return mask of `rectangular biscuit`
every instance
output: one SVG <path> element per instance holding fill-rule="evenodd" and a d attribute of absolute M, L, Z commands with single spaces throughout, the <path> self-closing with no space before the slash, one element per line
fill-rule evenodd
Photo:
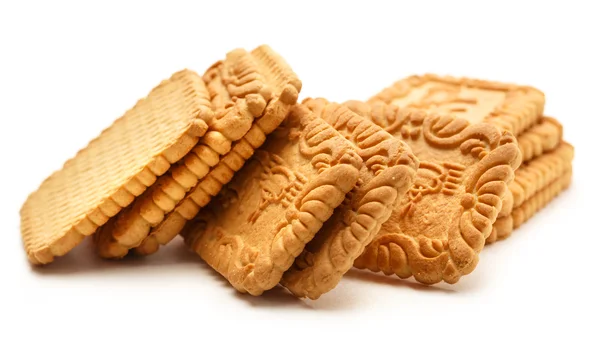
<path fill-rule="evenodd" d="M 383 102 L 401 107 L 434 111 L 441 114 L 454 114 L 473 123 L 490 123 L 517 136 L 533 125 L 543 113 L 545 97 L 542 92 L 532 87 L 467 78 L 459 78 L 429 74 L 419 76 L 410 76 L 395 83 L 369 99 L 369 103 Z"/>
<path fill-rule="evenodd" d="M 195 188 L 198 184 L 220 160 L 228 154 L 234 145 L 251 131 L 254 136 L 260 130 L 262 137 L 278 126 L 296 100 L 301 87 L 301 82 L 281 57 L 267 46 L 263 45 L 250 52 L 241 49 L 237 49 L 228 53 L 225 60 L 217 62 L 207 70 L 203 77 L 210 96 L 211 118 L 208 122 L 209 130 L 192 151 L 152 186 L 148 192 L 139 198 L 128 208 L 96 234 L 95 241 L 98 253 L 104 258 L 119 258 L 124 256 L 132 249 L 144 246 L 135 252 L 142 254 L 150 254 L 158 250 L 159 244 L 151 234 L 152 229 L 163 222 L 168 214 L 176 208 L 191 189 Z"/>
<path fill-rule="evenodd" d="M 353 145 L 332 127 L 314 114 L 304 115 L 307 110 L 298 104 L 280 127 L 271 134 L 265 143 L 251 158 L 214 200 L 187 224 L 182 233 L 187 245 L 212 267 L 225 277 L 238 291 L 258 295 L 278 284 L 284 272 L 291 266 L 295 259 L 342 202 L 347 193 L 353 189 L 359 177 L 362 161 Z M 218 188 L 207 188 L 214 196 Z"/>
<path fill-rule="evenodd" d="M 562 125 L 554 118 L 543 116 L 535 125 L 524 132 L 517 138 L 522 157 L 523 162 L 527 162 L 533 160 L 541 155 L 557 148 L 560 144 L 562 140 Z M 486 239 L 486 243 L 491 243 L 509 236 L 512 232 L 512 218 L 511 214 L 514 206 L 514 199 L 512 191 L 509 191 L 503 200 L 502 208 L 495 223 L 491 235 Z"/>
<path fill-rule="evenodd" d="M 514 209 L 512 214 L 513 224 L 513 229 L 516 229 L 532 217 L 537 212 L 545 206 L 559 194 L 566 189 L 567 189 L 571 182 L 572 174 L 572 169 L 569 167 L 565 173 L 541 190 L 540 190 L 533 196 L 519 206 Z"/>
<path fill-rule="evenodd" d="M 530 161 L 522 165 L 515 173 L 515 180 L 509 186 L 513 200 L 512 204 L 512 208 L 509 214 L 498 218 L 494 226 L 492 233 L 486 240 L 486 244 L 490 244 L 499 240 L 507 238 L 519 224 L 513 221 L 515 217 L 523 217 L 515 212 L 523 212 L 531 213 L 528 218 L 540 208 L 548 202 L 539 198 L 550 200 L 558 194 L 556 187 L 561 187 L 557 184 L 552 184 L 572 170 L 572 161 L 574 154 L 574 148 L 568 143 L 563 141 L 557 148 Z M 549 189 L 550 185 L 554 185 L 554 189 Z M 538 198 L 534 201 L 529 201 L 534 197 Z M 542 191 L 547 194 L 537 194 Z M 532 214 L 531 212 L 531 208 L 535 208 Z M 530 203 L 527 206 L 523 207 L 526 203 Z M 539 204 L 531 204 L 534 202 Z"/>
<path fill-rule="evenodd" d="M 82 241 L 84 237 L 92 234 L 141 194 L 174 164 L 190 151 L 207 130 L 210 110 L 209 94 L 200 76 L 191 71 L 185 70 L 176 73 L 169 79 L 162 82 L 96 138 L 43 182 L 37 190 L 29 196 L 20 211 L 22 237 L 29 261 L 35 264 L 45 264 L 51 262 L 55 256 L 63 256 Z"/>
<path fill-rule="evenodd" d="M 358 182 L 340 206 L 336 208 L 333 214 L 295 260 L 294 264 L 284 274 L 280 283 L 298 297 L 307 297 L 314 299 L 331 290 L 338 284 L 342 277 L 352 266 L 354 261 L 375 236 L 383 223 L 389 219 L 397 199 L 403 197 L 413 182 L 419 162 L 406 144 L 369 120 L 353 112 L 345 106 L 329 102 L 321 98 L 304 100 L 302 104 L 310 109 L 303 112 L 295 110 L 294 115 L 307 116 L 315 114 L 339 131 L 355 147 L 363 162 Z"/>
<path fill-rule="evenodd" d="M 486 239 L 490 234 L 515 170 L 519 166 L 521 156 L 515 138 L 510 132 L 504 131 L 489 123 L 472 123 L 461 117 L 386 104 L 380 101 L 370 105 L 355 101 L 345 102 L 349 108 L 374 122 L 397 138 L 406 141 L 420 162 L 414 184 L 395 206 L 393 212 L 364 252 L 354 263 L 355 267 L 405 278 L 414 277 L 419 283 L 434 284 L 440 282 L 454 283 L 474 270 Z"/>

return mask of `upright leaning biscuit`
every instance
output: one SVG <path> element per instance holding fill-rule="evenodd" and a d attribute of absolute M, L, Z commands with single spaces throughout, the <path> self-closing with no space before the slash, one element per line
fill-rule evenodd
<path fill-rule="evenodd" d="M 405 108 L 432 111 L 442 114 L 454 114 L 473 123 L 490 123 L 517 136 L 535 123 L 543 112 L 545 101 L 544 94 L 535 88 L 510 84 L 466 78 L 457 78 L 427 74 L 420 76 L 410 76 L 395 83 L 370 99 L 369 103 L 383 102 Z"/>
<path fill-rule="evenodd" d="M 561 143 L 563 131 L 562 126 L 557 120 L 551 117 L 544 116 L 535 125 L 524 132 L 517 137 L 518 143 L 523 156 L 523 162 L 526 162 L 556 148 Z"/>
<path fill-rule="evenodd" d="M 207 123 L 212 120 L 208 91 L 198 75 L 186 70 L 174 74 L 169 80 L 165 80 L 109 127 L 42 183 L 38 190 L 29 196 L 21 209 L 21 231 L 24 244 L 29 260 L 35 264 L 43 264 L 51 262 L 55 256 L 62 256 L 82 241 L 85 236 L 93 234 L 97 229 L 127 206 L 160 176 L 192 149 L 207 129 Z"/>
<path fill-rule="evenodd" d="M 382 223 L 388 219 L 398 198 L 404 195 L 413 181 L 419 163 L 407 145 L 370 121 L 354 113 L 344 106 L 321 99 L 308 99 L 303 102 L 308 108 L 293 112 L 294 116 L 310 116 L 314 113 L 332 126 L 354 145 L 363 162 L 357 184 L 323 227 L 305 247 L 301 255 L 297 257 L 293 266 L 285 272 L 281 284 L 297 296 L 315 299 L 334 288 L 379 230 Z"/>
<path fill-rule="evenodd" d="M 301 87 L 301 82 L 281 57 L 268 47 L 263 45 L 250 52 L 240 49 L 228 53 L 225 60 L 219 61 L 208 69 L 203 77 L 209 91 L 214 118 L 208 123 L 209 130 L 192 151 L 168 173 L 163 176 L 141 197 L 131 206 L 97 233 L 95 240 L 100 255 L 109 258 L 123 257 L 134 247 L 139 254 L 149 254 L 158 250 L 159 244 L 165 244 L 169 240 L 157 240 L 155 235 L 150 235 L 152 229 L 162 224 L 166 216 L 178 206 L 190 190 L 196 188 L 200 180 L 206 177 L 210 170 L 244 138 L 244 145 L 252 144 L 252 148 L 260 147 L 265 136 L 278 126 L 296 100 Z"/>
<path fill-rule="evenodd" d="M 279 129 L 271 134 L 264 145 L 221 192 L 218 197 L 187 225 L 182 232 L 187 244 L 209 264 L 225 277 L 239 291 L 259 295 L 278 284 L 283 274 L 302 251 L 306 243 L 310 241 L 357 182 L 362 161 L 353 146 L 332 127 L 314 115 L 297 115 L 297 111 L 306 111 L 298 104 Z"/>
<path fill-rule="evenodd" d="M 136 251 L 140 254 L 147 254 L 155 252 L 159 244 L 163 245 L 171 241 L 183 228 L 186 222 L 196 216 L 200 209 L 208 204 L 213 196 L 217 194 L 224 184 L 228 183 L 243 164 L 265 140 L 267 134 L 271 133 L 282 122 L 297 99 L 298 94 L 301 89 L 301 82 L 292 70 L 281 57 L 267 47 L 261 46 L 251 53 L 261 64 L 267 79 L 274 85 L 274 96 L 267 106 L 263 116 L 257 119 L 252 127 L 245 137 L 235 143 L 230 153 L 221 157 L 217 166 L 191 190 L 187 193 L 185 197 L 165 218 L 162 222 L 153 228 L 148 237 Z"/>
<path fill-rule="evenodd" d="M 515 170 L 520 163 L 520 153 L 514 137 L 508 132 L 501 133 L 495 126 L 487 123 L 472 124 L 461 118 L 413 109 L 403 109 L 380 102 L 370 106 L 356 102 L 349 102 L 350 108 L 374 122 L 396 137 L 407 142 L 420 162 L 414 184 L 394 208 L 389 220 L 384 223 L 377 235 L 354 264 L 356 268 L 365 268 L 405 278 L 412 276 L 419 282 L 433 284 L 442 281 L 454 283 L 474 269 L 478 261 L 478 254 L 482 249 L 496 219 L 509 183 L 513 180 Z"/>

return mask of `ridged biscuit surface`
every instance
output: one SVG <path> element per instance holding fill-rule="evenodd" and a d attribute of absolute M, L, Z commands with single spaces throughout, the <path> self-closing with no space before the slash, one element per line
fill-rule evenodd
<path fill-rule="evenodd" d="M 514 199 L 511 212 L 498 218 L 494 226 L 493 233 L 486 239 L 486 245 L 506 238 L 524 221 L 523 217 L 529 218 L 562 190 L 568 185 L 556 184 L 557 180 L 571 172 L 574 149 L 569 143 L 563 141 L 553 150 L 537 157 L 522 165 L 515 173 L 515 179 L 509 186 L 511 195 Z M 562 180 L 562 184 L 570 182 L 569 180 Z M 537 195 L 542 191 L 546 194 Z M 538 198 L 532 201 L 533 196 Z M 552 184 L 554 189 L 549 189 Z M 519 217 L 519 221 L 513 221 Z"/>
<path fill-rule="evenodd" d="M 148 236 L 136 250 L 138 254 L 146 255 L 156 252 L 160 245 L 166 244 L 179 234 L 186 222 L 196 216 L 201 208 L 207 205 L 223 186 L 228 183 L 243 164 L 265 140 L 266 136 L 278 127 L 296 101 L 301 88 L 301 82 L 286 62 L 268 46 L 260 46 L 249 54 L 258 67 L 258 71 L 273 90 L 272 95 L 262 115 L 255 120 L 251 128 L 242 139 L 234 143 L 230 152 L 221 156 L 218 164 L 188 192 L 185 196 L 164 218 L 159 224 L 153 227 Z M 242 93 L 227 86 L 230 96 L 238 96 Z M 250 88 L 256 84 L 253 80 L 254 85 L 250 86 L 247 84 L 241 87 Z M 213 77 L 205 75 L 205 81 Z M 254 76 L 247 75 L 242 77 L 247 79 Z M 206 73 L 210 74 L 211 70 Z"/>
<path fill-rule="evenodd" d="M 99 255 L 108 258 L 119 258 L 125 256 L 131 249 L 141 247 L 135 252 L 146 255 L 157 251 L 160 244 L 166 244 L 169 240 L 152 234 L 153 228 L 163 224 L 164 220 L 198 184 L 231 150 L 245 135 L 254 136 L 252 142 L 259 145 L 256 131 L 263 137 L 279 125 L 297 98 L 301 83 L 286 62 L 267 46 L 263 45 L 249 53 L 242 49 L 237 49 L 228 53 L 225 60 L 217 62 L 207 70 L 203 77 L 210 95 L 212 109 L 215 114 L 212 120 L 208 122 L 209 130 L 192 151 L 168 173 L 162 176 L 154 186 L 131 206 L 98 232 L 95 239 Z"/>
<path fill-rule="evenodd" d="M 203 259 L 226 278 L 239 291 L 259 295 L 278 284 L 284 272 L 291 266 L 295 259 L 342 202 L 346 194 L 353 189 L 358 179 L 362 161 L 353 146 L 331 126 L 301 105 L 297 105 L 281 126 L 270 135 L 263 147 L 257 151 L 213 202 L 189 222 L 181 233 L 187 244 Z"/>
<path fill-rule="evenodd" d="M 211 118 L 209 95 L 202 79 L 192 71 L 184 70 L 173 75 L 169 80 L 165 80 L 90 143 L 42 183 L 38 190 L 30 195 L 21 209 L 21 232 L 28 258 L 32 263 L 43 264 L 51 262 L 55 256 L 64 255 L 79 243 L 86 236 L 94 233 L 101 226 L 127 206 L 160 176 L 192 149 L 207 129 L 207 123 Z"/>
<path fill-rule="evenodd" d="M 413 182 L 419 162 L 406 144 L 372 122 L 351 111 L 347 107 L 321 99 L 308 99 L 303 102 L 311 111 L 332 126 L 354 145 L 363 162 L 358 183 L 317 234 L 306 246 L 291 268 L 285 272 L 281 284 L 297 296 L 316 299 L 336 286 L 344 275 L 352 266 L 354 261 L 375 236 L 383 223 L 388 219 L 398 198 L 403 196 Z M 309 111 L 293 113 L 297 115 L 310 115 Z"/>
<path fill-rule="evenodd" d="M 477 264 L 479 255 L 496 219 L 509 184 L 514 179 L 514 171 L 520 163 L 520 153 L 514 136 L 507 131 L 502 132 L 494 125 L 487 123 L 472 123 L 460 117 L 395 106 L 377 102 L 371 106 L 356 102 L 348 102 L 350 108 L 376 123 L 397 138 L 406 141 L 420 162 L 414 184 L 395 206 L 390 218 L 384 223 L 374 239 L 361 256 L 355 261 L 354 266 L 406 278 L 413 276 L 417 281 L 428 284 L 440 282 L 455 283 L 463 276 L 473 271 Z"/>
<path fill-rule="evenodd" d="M 542 92 L 532 87 L 467 78 L 459 78 L 427 74 L 420 76 L 410 76 L 395 83 L 371 98 L 368 103 L 383 102 L 387 104 L 393 104 L 403 108 L 420 109 L 435 112 L 441 114 L 452 114 L 467 120 L 472 123 L 488 123 L 493 124 L 502 130 L 506 130 L 517 136 L 533 125 L 543 113 L 545 97 Z"/>

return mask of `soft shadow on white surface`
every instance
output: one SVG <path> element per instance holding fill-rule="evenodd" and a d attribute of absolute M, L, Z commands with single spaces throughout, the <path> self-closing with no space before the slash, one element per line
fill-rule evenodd
<path fill-rule="evenodd" d="M 453 294 L 460 291 L 450 285 L 445 284 L 429 285 L 422 284 L 412 279 L 402 279 L 396 276 L 387 276 L 381 273 L 376 273 L 364 270 L 352 269 L 344 275 L 344 279 L 389 286 L 399 289 L 406 289 L 420 291 L 426 293 L 437 292 L 447 294 Z"/>

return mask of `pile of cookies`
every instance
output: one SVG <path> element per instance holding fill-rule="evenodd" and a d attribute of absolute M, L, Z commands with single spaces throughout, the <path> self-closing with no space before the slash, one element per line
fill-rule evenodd
<path fill-rule="evenodd" d="M 352 266 L 431 284 L 443 281 L 453 283 L 474 270 L 483 246 L 505 238 L 571 183 L 573 147 L 563 140 L 561 123 L 543 114 L 545 95 L 534 88 L 493 82 L 428 75 L 403 79 L 365 102 L 351 101 L 339 105 L 318 97 L 297 103 L 302 84 L 285 60 L 266 45 L 248 52 L 237 48 L 200 75 L 186 69 L 165 80 L 42 183 L 38 190 L 30 195 L 21 209 L 21 232 L 27 256 L 32 264 L 47 264 L 70 251 L 89 235 L 99 256 L 117 260 L 129 255 L 151 255 L 180 234 L 188 247 L 239 290 L 256 296 L 280 284 L 297 296 L 315 299 L 334 288 Z"/>

